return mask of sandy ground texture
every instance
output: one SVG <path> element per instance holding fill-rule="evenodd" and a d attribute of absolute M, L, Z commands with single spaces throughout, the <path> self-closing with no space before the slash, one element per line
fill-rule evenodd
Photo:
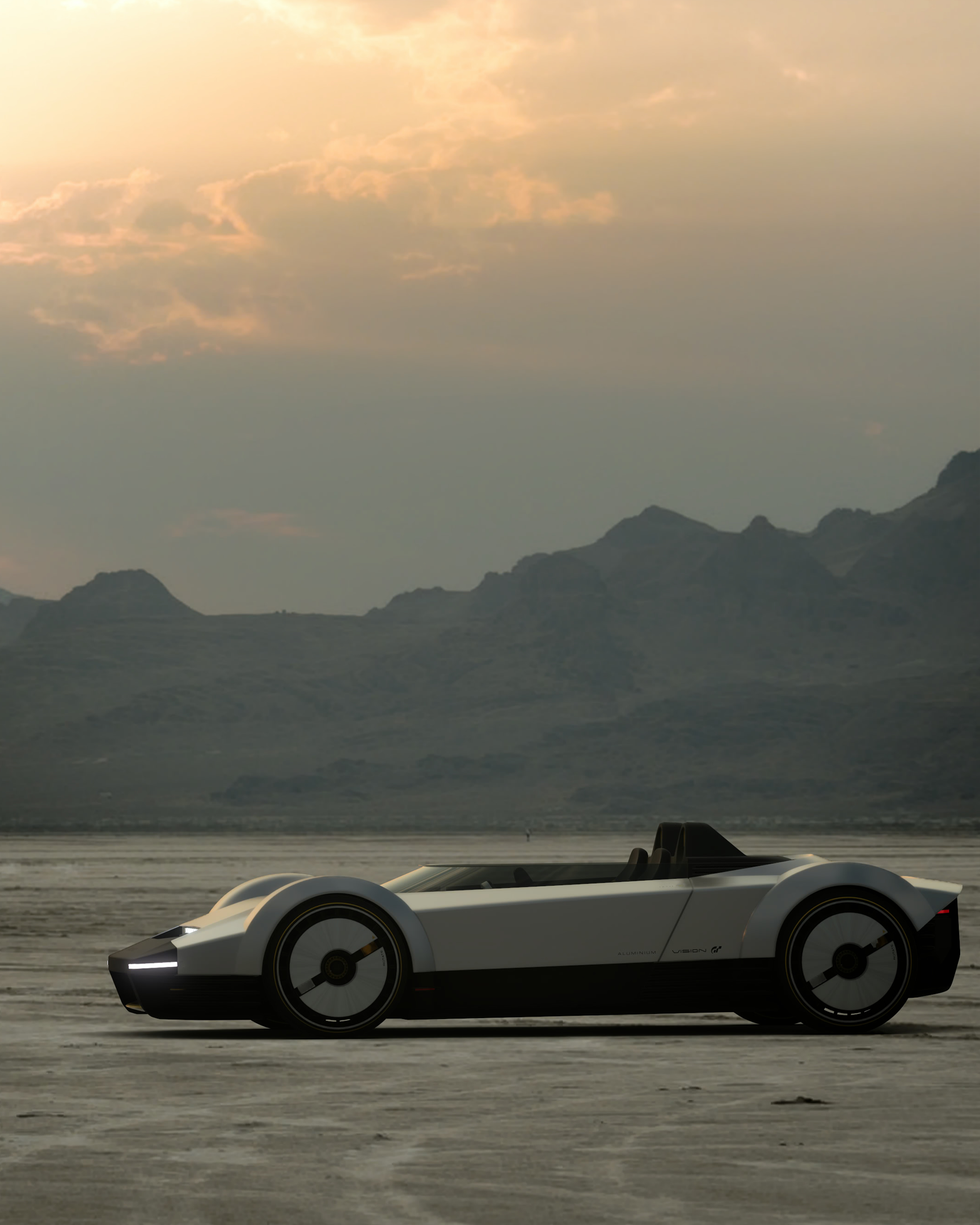
<path fill-rule="evenodd" d="M 867 1036 L 818 1035 L 797 1027 L 767 1032 L 727 1016 L 388 1024 L 356 1041 L 310 1041 L 272 1034 L 248 1023 L 176 1024 L 126 1014 L 104 969 L 107 952 L 199 913 L 237 881 L 275 870 L 340 871 L 381 881 L 424 861 L 616 859 L 630 849 L 619 835 L 534 838 L 460 836 L 292 838 L 226 836 L 0 838 L 0 936 L 2 1052 L 0 1075 L 0 1221 L 144 1225 L 366 1225 L 373 1222 L 498 1223 L 658 1222 L 892 1225 L 976 1221 L 980 1191 L 980 839 L 866 837 L 738 838 L 742 848 L 865 859 L 906 872 L 963 882 L 961 969 L 949 994 L 910 1002 L 893 1022 Z"/>

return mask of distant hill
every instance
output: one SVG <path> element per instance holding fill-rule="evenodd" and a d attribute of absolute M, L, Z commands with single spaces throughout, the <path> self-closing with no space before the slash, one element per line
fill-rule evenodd
<path fill-rule="evenodd" d="M 432 815 L 443 819 L 564 814 L 583 822 L 624 814 L 800 814 L 863 817 L 900 812 L 980 822 L 980 453 L 963 451 L 950 461 L 931 490 L 890 513 L 833 510 L 809 533 L 786 532 L 759 515 L 741 532 L 724 532 L 656 506 L 624 520 L 591 545 L 524 558 L 505 574 L 489 573 L 472 591 L 416 590 L 362 617 L 293 615 L 204 616 L 185 606 L 144 570 L 102 574 L 54 603 L 23 605 L 0 656 L 0 819 L 29 822 L 71 812 L 93 823 L 152 813 L 206 821 L 217 814 L 299 812 L 346 818 Z M 0 605 L 0 635 L 6 617 L 21 601 Z"/>
<path fill-rule="evenodd" d="M 70 591 L 61 599 L 38 609 L 27 630 L 31 637 L 86 626 L 140 620 L 162 621 L 201 616 L 176 599 L 158 579 L 143 570 L 133 570 L 99 574 L 91 581 Z"/>
<path fill-rule="evenodd" d="M 32 597 L 17 595 L 0 588 L 0 647 L 6 646 L 18 639 L 44 602 Z"/>

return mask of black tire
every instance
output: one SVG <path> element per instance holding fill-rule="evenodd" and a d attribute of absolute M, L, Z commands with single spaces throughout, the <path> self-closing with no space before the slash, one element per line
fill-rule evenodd
<path fill-rule="evenodd" d="M 830 889 L 807 900 L 790 915 L 781 932 L 777 949 L 777 966 L 793 1004 L 799 1009 L 799 1019 L 810 1028 L 842 1032 L 865 1032 L 881 1026 L 902 1008 L 907 999 L 914 972 L 914 933 L 904 913 L 891 901 L 866 889 Z"/>
<path fill-rule="evenodd" d="M 401 932 L 386 913 L 363 899 L 342 894 L 315 898 L 298 907 L 281 921 L 267 947 L 264 970 L 265 986 L 273 1012 L 292 1028 L 310 1036 L 350 1036 L 376 1027 L 389 1014 L 400 995 L 408 975 L 409 957 Z"/>
<path fill-rule="evenodd" d="M 760 1008 L 742 1007 L 735 1010 L 736 1015 L 749 1022 L 764 1027 L 799 1025 L 801 1018 L 799 1014 L 790 1010 L 786 1005 L 774 1003 L 771 1007 Z"/>

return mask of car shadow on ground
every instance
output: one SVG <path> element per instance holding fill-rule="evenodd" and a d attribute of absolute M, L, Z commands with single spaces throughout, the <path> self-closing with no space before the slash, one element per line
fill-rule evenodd
<path fill-rule="evenodd" d="M 801 1025 L 770 1026 L 764 1027 L 741 1021 L 718 1023 L 631 1023 L 617 1024 L 530 1022 L 522 1021 L 491 1024 L 417 1023 L 390 1023 L 347 1039 L 355 1041 L 384 1041 L 443 1039 L 551 1039 L 593 1037 L 616 1038 L 727 1037 L 745 1040 L 770 1038 L 775 1036 L 801 1039 L 880 1039 L 890 1037 L 950 1037 L 973 1032 L 973 1027 L 908 1023 L 888 1024 L 870 1033 L 825 1033 L 808 1029 Z M 196 1027 L 190 1021 L 179 1027 L 158 1027 L 107 1032 L 106 1038 L 147 1040 L 226 1041 L 306 1041 L 307 1037 L 287 1029 L 272 1030 L 246 1023 L 233 1027 Z"/>

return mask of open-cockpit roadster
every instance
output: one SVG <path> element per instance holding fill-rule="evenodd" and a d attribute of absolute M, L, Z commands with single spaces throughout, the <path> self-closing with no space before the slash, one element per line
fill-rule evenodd
<path fill-rule="evenodd" d="M 731 1012 L 758 1024 L 805 1024 L 813 1028 L 853 1032 L 872 1029 L 895 1015 L 909 997 L 944 992 L 952 983 L 959 956 L 957 884 L 904 876 L 861 862 L 831 862 L 816 856 L 747 856 L 707 824 L 662 823 L 651 853 L 639 847 L 620 862 L 426 865 L 382 885 L 344 876 L 270 875 L 237 885 L 204 914 L 109 956 L 109 970 L 122 1002 L 129 1011 L 166 1019 L 245 1019 L 314 1036 L 349 1036 L 368 1030 L 386 1019 Z"/>

